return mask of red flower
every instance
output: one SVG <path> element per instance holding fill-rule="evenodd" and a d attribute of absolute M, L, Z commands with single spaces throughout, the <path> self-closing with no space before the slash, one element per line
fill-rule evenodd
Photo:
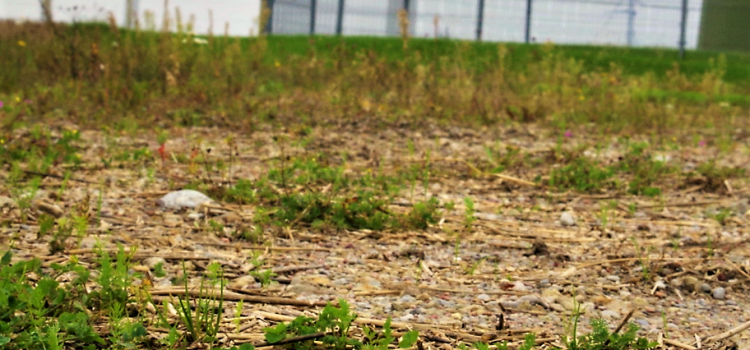
<path fill-rule="evenodd" d="M 161 144 L 157 151 L 158 151 L 159 154 L 163 162 L 164 161 L 168 158 L 167 157 L 165 147 L 165 143 Z"/>

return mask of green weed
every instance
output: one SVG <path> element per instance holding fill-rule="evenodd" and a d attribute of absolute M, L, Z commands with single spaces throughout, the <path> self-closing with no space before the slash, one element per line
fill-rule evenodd
<path fill-rule="evenodd" d="M 294 320 L 288 323 L 280 323 L 273 327 L 269 327 L 264 329 L 266 339 L 268 343 L 273 344 L 292 337 L 319 334 L 322 342 L 334 349 L 342 350 L 350 347 L 373 350 L 387 350 L 396 339 L 392 336 L 390 316 L 385 323 L 382 334 L 379 334 L 369 327 L 363 327 L 364 336 L 362 340 L 355 339 L 349 335 L 349 331 L 357 315 L 350 311 L 348 303 L 344 299 L 339 299 L 337 307 L 329 303 L 321 312 L 317 320 L 303 316 L 299 316 Z M 398 343 L 399 348 L 409 348 L 415 344 L 419 334 L 415 331 L 410 331 L 403 335 L 402 340 Z M 311 339 L 298 341 L 288 345 L 295 349 L 310 349 L 313 345 Z"/>
<path fill-rule="evenodd" d="M 219 266 L 216 264 L 212 269 L 214 274 L 208 273 L 208 283 L 210 287 L 205 286 L 206 282 L 205 278 L 201 279 L 198 296 L 191 301 L 196 306 L 193 310 L 189 296 L 189 288 L 187 278 L 183 280 L 186 297 L 180 297 L 178 310 L 182 324 L 186 327 L 185 339 L 189 344 L 200 342 L 211 344 L 216 341 L 223 313 L 224 297 L 224 290 L 225 282 Z M 218 285 L 220 294 L 218 295 L 208 292 Z M 184 264 L 183 265 L 183 275 L 187 275 Z"/>
<path fill-rule="evenodd" d="M 641 273 L 643 281 L 648 281 L 650 278 L 650 264 L 648 260 L 649 258 L 649 252 L 647 251 L 643 255 L 642 248 L 638 244 L 636 237 L 631 237 L 631 241 L 633 244 L 638 261 L 641 268 Z"/>
<path fill-rule="evenodd" d="M 590 323 L 592 330 L 590 333 L 579 336 L 577 334 L 579 321 L 582 314 L 581 304 L 576 301 L 574 296 L 574 306 L 567 332 L 568 334 L 564 335 L 562 340 L 566 350 L 623 350 L 627 349 L 646 350 L 655 348 L 658 344 L 657 342 L 650 342 L 645 338 L 636 336 L 639 328 L 635 323 L 629 323 L 625 332 L 621 334 L 609 331 L 607 323 L 601 319 L 592 319 Z"/>
<path fill-rule="evenodd" d="M 594 192 L 609 187 L 609 180 L 615 175 L 614 171 L 610 168 L 602 166 L 593 161 L 583 157 L 579 157 L 574 159 L 571 163 L 552 170 L 549 180 L 549 186 L 554 188 L 563 189 L 571 188 L 583 192 Z"/>
<path fill-rule="evenodd" d="M 473 200 L 469 197 L 464 197 L 464 203 L 465 207 L 464 212 L 464 226 L 466 230 L 470 232 L 472 230 L 475 219 L 476 221 L 474 204 Z"/>
<path fill-rule="evenodd" d="M 107 343 L 93 329 L 89 311 L 85 309 L 85 305 L 93 296 L 86 293 L 89 271 L 82 266 L 72 263 L 66 266 L 54 264 L 53 268 L 59 273 L 72 272 L 77 276 L 72 282 L 64 286 L 54 280 L 54 276 L 47 276 L 41 272 L 41 261 L 37 259 L 18 262 L 11 265 L 11 252 L 6 252 L 0 260 L 0 334 L 0 344 L 9 349 L 61 349 L 62 344 L 70 345 L 74 344 L 87 349 L 94 349 Z M 31 281 L 26 278 L 30 272 L 42 277 L 37 281 Z"/>
<path fill-rule="evenodd" d="M 270 285 L 272 281 L 271 278 L 277 275 L 270 269 L 267 269 L 262 272 L 255 271 L 251 271 L 250 274 L 256 278 L 258 280 L 262 287 L 266 287 Z"/>
<path fill-rule="evenodd" d="M 279 167 L 271 168 L 265 176 L 255 181 L 239 180 L 233 188 L 220 193 L 226 201 L 255 204 L 260 206 L 256 214 L 256 231 L 251 236 L 260 237 L 262 232 L 257 229 L 270 224 L 277 226 L 305 225 L 319 230 L 332 229 L 367 229 L 371 230 L 425 228 L 429 225 L 437 222 L 439 202 L 434 198 L 415 202 L 407 213 L 392 212 L 387 207 L 400 191 L 402 183 L 400 179 L 366 173 L 358 177 L 344 176 L 344 166 L 336 166 L 329 164 L 327 158 L 321 155 L 317 157 L 297 158 L 288 163 L 279 162 Z"/>

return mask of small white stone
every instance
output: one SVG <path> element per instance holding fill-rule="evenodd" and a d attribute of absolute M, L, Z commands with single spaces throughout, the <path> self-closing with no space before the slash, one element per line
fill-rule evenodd
<path fill-rule="evenodd" d="M 721 300 L 725 299 L 726 293 L 725 289 L 721 287 L 716 287 L 718 288 L 713 289 L 712 294 L 713 298 L 716 299 Z"/>
<path fill-rule="evenodd" d="M 658 289 L 665 289 L 667 287 L 664 281 L 660 280 L 655 282 L 654 287 Z"/>
<path fill-rule="evenodd" d="M 606 309 L 601 312 L 601 316 L 604 318 L 613 319 L 617 319 L 621 318 L 620 314 L 614 310 Z"/>
<path fill-rule="evenodd" d="M 197 212 L 193 212 L 188 214 L 188 218 L 192 220 L 198 220 L 202 218 L 203 218 L 204 215 L 201 213 Z"/>
<path fill-rule="evenodd" d="M 513 290 L 515 291 L 522 292 L 526 291 L 528 289 L 524 284 L 524 283 L 520 281 L 516 281 L 514 284 Z"/>
<path fill-rule="evenodd" d="M 162 207 L 170 209 L 191 208 L 195 208 L 201 205 L 211 203 L 212 199 L 197 191 L 191 190 L 180 190 L 171 192 L 162 197 L 157 203 Z"/>
<path fill-rule="evenodd" d="M 563 212 L 560 217 L 560 223 L 564 226 L 572 226 L 576 224 L 576 222 L 575 218 L 572 213 L 568 212 Z"/>

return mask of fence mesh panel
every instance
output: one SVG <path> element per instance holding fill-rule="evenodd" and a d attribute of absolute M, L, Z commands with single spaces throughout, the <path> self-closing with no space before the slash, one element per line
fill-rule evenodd
<path fill-rule="evenodd" d="M 484 0 L 483 22 L 481 40 L 492 41 L 523 42 L 526 37 L 526 27 L 529 20 L 529 39 L 533 42 L 550 42 L 568 44 L 581 44 L 678 47 L 680 43 L 683 0 Z M 409 9 L 410 35 L 418 37 L 437 37 L 472 40 L 477 38 L 480 0 L 387 0 L 383 1 L 349 0 L 344 1 L 343 18 L 338 18 L 340 0 L 317 0 L 315 34 L 336 34 L 337 21 L 341 21 L 343 35 L 400 36 L 398 11 L 403 8 Z M 312 0 L 274 0 L 272 33 L 289 34 L 310 34 L 310 13 Z M 696 48 L 698 40 L 703 0 L 688 0 L 685 37 L 687 48 Z M 527 18 L 527 6 L 531 3 L 531 10 Z"/>

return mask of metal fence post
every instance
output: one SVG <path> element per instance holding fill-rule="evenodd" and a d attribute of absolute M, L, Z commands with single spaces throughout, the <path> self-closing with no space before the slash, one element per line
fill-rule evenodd
<path fill-rule="evenodd" d="M 479 0 L 478 7 L 478 12 L 476 28 L 476 40 L 481 42 L 482 38 L 483 26 L 484 10 L 485 0 Z"/>
<path fill-rule="evenodd" d="M 687 17 L 688 7 L 688 0 L 682 0 L 681 17 L 680 31 L 679 52 L 679 59 L 683 59 L 685 54 L 686 38 Z"/>
<path fill-rule="evenodd" d="M 627 33 L 627 46 L 633 46 L 635 42 L 634 37 L 635 39 L 635 18 L 636 14 L 635 5 L 635 0 L 629 0 L 628 11 L 627 10 L 628 15 L 628 19 L 627 26 L 628 24 Z"/>
<path fill-rule="evenodd" d="M 274 0 L 265 0 L 265 5 L 270 11 L 268 19 L 266 21 L 265 26 L 263 30 L 266 35 L 268 35 L 272 34 L 273 23 L 274 9 Z"/>
<path fill-rule="evenodd" d="M 525 30 L 525 43 L 530 43 L 531 20 L 532 14 L 532 0 L 527 0 Z"/>
<path fill-rule="evenodd" d="M 343 22 L 344 12 L 345 0 L 339 0 L 338 3 L 337 19 L 336 26 L 336 35 L 342 35 L 343 29 Z"/>
<path fill-rule="evenodd" d="M 311 0 L 310 11 L 310 23 L 309 34 L 314 36 L 315 32 L 316 19 L 317 9 L 317 0 Z"/>

